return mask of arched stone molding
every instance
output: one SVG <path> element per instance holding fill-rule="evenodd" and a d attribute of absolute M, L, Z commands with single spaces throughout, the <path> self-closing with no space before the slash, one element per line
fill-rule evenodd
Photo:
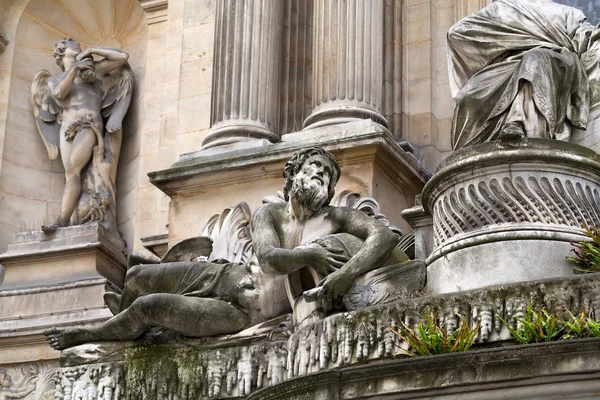
<path fill-rule="evenodd" d="M 60 161 L 49 161 L 37 130 L 29 102 L 29 90 L 34 76 L 40 69 L 47 69 L 54 74 L 60 72 L 52 57 L 53 45 L 63 37 L 73 37 L 80 41 L 83 48 L 96 45 L 123 49 L 130 54 L 130 63 L 134 71 L 137 86 L 129 113 L 125 119 L 117 182 L 117 216 L 119 228 L 130 245 L 133 237 L 137 180 L 131 178 L 137 174 L 139 153 L 140 98 L 142 77 L 145 66 L 147 31 L 146 15 L 137 0 L 106 1 L 102 0 L 10 0 L 2 2 L 9 6 L 3 33 L 8 41 L 7 49 L 0 59 L 0 196 L 3 206 L 0 215 L 0 252 L 4 251 L 15 232 L 39 228 L 40 223 L 51 221 L 58 214 L 64 182 L 64 173 Z"/>

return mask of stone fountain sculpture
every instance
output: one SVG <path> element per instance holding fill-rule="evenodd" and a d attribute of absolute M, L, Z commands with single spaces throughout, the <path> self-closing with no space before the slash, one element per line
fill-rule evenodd
<path fill-rule="evenodd" d="M 54 55 L 57 63 L 64 72 L 54 76 L 45 69 L 36 74 L 31 87 L 31 103 L 39 131 L 47 149 L 49 158 L 54 161 L 60 154 L 65 171 L 66 182 L 61 205 L 61 212 L 55 223 L 41 227 L 46 232 L 54 232 L 57 228 L 69 225 L 69 220 L 73 225 L 98 222 L 118 236 L 116 217 L 116 176 L 122 138 L 122 122 L 131 102 L 133 86 L 133 73 L 128 63 L 128 54 L 116 49 L 93 47 L 82 50 L 78 41 L 68 37 L 55 44 Z"/>
<path fill-rule="evenodd" d="M 251 239 L 234 242 L 238 246 L 230 251 L 222 251 L 223 241 L 217 240 L 214 247 L 210 236 L 219 239 L 213 228 L 203 237 L 186 240 L 166 253 L 161 263 L 138 265 L 128 269 L 122 294 L 107 293 L 104 299 L 115 316 L 98 326 L 84 327 L 54 328 L 46 332 L 50 344 L 58 350 L 89 342 L 129 340 L 138 338 L 152 326 L 163 327 L 191 337 L 203 337 L 235 333 L 283 314 L 289 310 L 288 298 L 303 316 L 294 320 L 301 322 L 308 317 L 319 318 L 329 312 L 394 300 L 390 283 L 398 293 L 403 288 L 402 277 L 390 268 L 405 270 L 398 264 L 409 260 L 406 254 L 398 248 L 399 236 L 382 221 L 354 208 L 330 206 L 335 186 L 341 173 L 333 155 L 317 147 L 300 151 L 291 158 L 284 170 L 284 199 L 270 198 L 253 214 Z M 248 206 L 241 206 L 234 212 L 249 216 Z M 314 304 L 308 309 L 297 306 L 299 301 Z M 418 279 L 413 283 L 422 288 L 424 281 Z M 250 240 L 255 254 L 248 253 Z M 410 265 L 422 266 L 423 262 L 417 261 Z M 239 226 L 244 233 L 245 223 L 232 227 Z"/>
<path fill-rule="evenodd" d="M 448 55 L 450 78 L 455 104 L 452 128 L 452 144 L 455 152 L 442 163 L 423 191 L 423 207 L 433 218 L 433 241 L 428 259 L 428 288 L 433 294 L 480 288 L 484 286 L 571 275 L 574 267 L 565 259 L 573 242 L 585 240 L 581 228 L 600 224 L 600 158 L 594 151 L 568 142 L 574 129 L 585 129 L 591 108 L 600 101 L 599 92 L 600 30 L 586 22 L 585 17 L 579 10 L 549 1 L 497 0 L 487 7 L 455 24 L 448 33 Z"/>
<path fill-rule="evenodd" d="M 451 90 L 455 103 L 452 127 L 452 145 L 454 150 L 500 138 L 517 139 L 521 137 L 569 140 L 573 128 L 586 129 L 590 107 L 599 102 L 600 52 L 599 29 L 588 23 L 580 10 L 545 0 L 498 0 L 476 13 L 461 20 L 449 30 L 447 43 Z"/>

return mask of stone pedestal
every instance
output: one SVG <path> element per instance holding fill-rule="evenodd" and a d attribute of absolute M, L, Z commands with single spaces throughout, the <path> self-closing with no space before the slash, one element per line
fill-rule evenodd
<path fill-rule="evenodd" d="M 328 126 L 301 133 L 285 135 L 281 142 L 265 148 L 261 146 L 242 149 L 235 148 L 206 157 L 202 151 L 183 155 L 178 162 L 168 169 L 150 173 L 151 182 L 170 197 L 169 246 L 199 231 L 213 215 L 222 213 L 224 203 L 232 205 L 245 200 L 252 210 L 261 205 L 263 197 L 281 190 L 283 186 L 282 171 L 285 163 L 295 151 L 311 146 L 321 146 L 335 155 L 342 171 L 341 179 L 336 187 L 337 194 L 347 190 L 378 199 L 382 211 L 391 223 L 405 230 L 410 229 L 399 213 L 413 205 L 415 195 L 419 193 L 430 174 L 421 167 L 412 153 L 406 151 L 396 143 L 386 129 L 368 119 L 350 123 Z"/>
<path fill-rule="evenodd" d="M 97 278 L 105 278 L 117 287 L 122 287 L 126 271 L 125 250 L 122 245 L 122 240 L 97 223 L 87 225 L 79 225 L 62 228 L 51 234 L 46 234 L 41 231 L 28 232 L 16 234 L 14 241 L 8 248 L 6 252 L 0 255 L 0 263 L 2 267 L 2 279 L 0 283 L 0 290 L 4 291 L 29 287 L 46 286 Z"/>
<path fill-rule="evenodd" d="M 313 33 L 313 42 L 319 44 L 313 47 L 313 74 L 312 99 L 313 111 L 303 124 L 307 128 L 368 118 L 387 127 L 387 122 L 382 114 L 383 92 L 383 18 L 384 0 L 317 0 L 314 4 Z"/>
<path fill-rule="evenodd" d="M 253 0 L 244 1 L 226 0 L 219 0 L 217 7 L 214 54 L 212 103 L 211 108 L 211 129 L 202 142 L 204 149 L 216 146 L 252 140 L 266 139 L 274 142 L 278 141 L 279 96 L 283 26 L 283 1 Z"/>
<path fill-rule="evenodd" d="M 61 228 L 51 235 L 47 235 L 40 231 L 15 234 L 15 242 L 10 245 L 6 253 L 0 255 L 0 356 L 3 363 L 22 362 L 56 358 L 59 353 L 48 347 L 42 332 L 50 327 L 101 322 L 108 318 L 111 314 L 104 304 L 103 295 L 107 290 L 119 291 L 122 286 L 126 270 L 126 261 L 121 239 L 115 236 L 100 225 L 92 224 Z"/>
<path fill-rule="evenodd" d="M 600 224 L 600 158 L 595 152 L 580 146 L 555 140 L 529 139 L 516 144 L 490 143 L 474 146 L 456 152 L 445 161 L 423 190 L 423 207 L 433 218 L 434 249 L 428 258 L 428 291 L 435 294 L 480 288 L 484 286 L 572 275 L 574 264 L 566 259 L 572 246 L 571 242 L 587 240 L 582 231 L 582 225 L 592 226 Z"/>

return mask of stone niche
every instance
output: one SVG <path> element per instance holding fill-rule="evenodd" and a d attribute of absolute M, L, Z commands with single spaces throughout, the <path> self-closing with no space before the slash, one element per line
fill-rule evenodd
<path fill-rule="evenodd" d="M 146 56 L 147 26 L 145 13 L 137 0 L 68 2 L 56 0 L 30 0 L 20 2 L 12 7 L 7 24 L 12 40 L 2 55 L 0 62 L 3 89 L 0 94 L 0 134 L 4 143 L 0 148 L 0 194 L 3 200 L 0 215 L 0 252 L 4 252 L 14 233 L 37 229 L 42 224 L 54 221 L 59 214 L 61 198 L 64 186 L 64 171 L 60 157 L 53 161 L 49 159 L 43 142 L 37 129 L 30 101 L 30 90 L 33 78 L 40 69 L 46 69 L 53 75 L 61 72 L 52 54 L 55 43 L 66 37 L 77 39 L 83 48 L 94 46 L 118 48 L 129 53 L 136 86 L 129 112 L 124 121 L 122 150 L 120 155 L 117 176 L 117 225 L 132 249 L 137 179 L 131 179 L 138 174 L 142 114 L 140 108 L 143 91 L 143 79 Z M 6 7 L 11 9 L 10 2 L 6 2 Z"/>
<path fill-rule="evenodd" d="M 92 0 L 81 2 L 54 0 L 1 1 L 2 36 L 9 41 L 1 41 L 0 76 L 0 203 L 0 372 L 0 398 L 47 398 L 46 383 L 53 385 L 52 374 L 56 366 L 59 353 L 49 348 L 42 333 L 45 328 L 80 323 L 96 323 L 107 319 L 110 314 L 101 296 L 107 291 L 119 291 L 125 274 L 126 258 L 122 240 L 96 224 L 63 228 L 52 234 L 45 234 L 38 230 L 41 224 L 53 221 L 59 213 L 65 177 L 60 157 L 51 162 L 36 126 L 30 101 L 30 87 L 37 72 L 45 68 L 53 75 L 61 72 L 53 56 L 54 45 L 65 37 L 77 38 L 83 48 L 94 46 L 119 48 L 129 53 L 136 84 L 142 83 L 146 59 L 147 23 L 145 13 L 137 0 L 122 0 L 116 1 Z M 133 95 L 132 104 L 124 121 L 122 150 L 120 154 L 117 178 L 118 227 L 131 248 L 135 221 L 135 202 L 139 159 L 142 85 L 137 85 Z M 32 384 L 36 386 L 35 393 L 24 394 Z"/>
<path fill-rule="evenodd" d="M 593 151 L 577 145 L 554 140 L 530 139 L 515 144 L 487 143 L 457 151 L 447 158 L 424 188 L 422 199 L 424 209 L 433 217 L 433 251 L 428 257 L 428 290 L 433 294 L 473 289 L 491 285 L 573 275 L 573 263 L 566 259 L 573 242 L 583 241 L 582 226 L 594 227 L 600 220 L 600 157 Z"/>

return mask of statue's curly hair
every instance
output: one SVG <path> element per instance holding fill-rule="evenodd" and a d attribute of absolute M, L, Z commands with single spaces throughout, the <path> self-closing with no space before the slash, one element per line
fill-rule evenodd
<path fill-rule="evenodd" d="M 325 205 L 329 204 L 335 193 L 334 188 L 338 181 L 341 174 L 339 166 L 334 155 L 319 147 L 312 147 L 310 148 L 304 149 L 295 153 L 286 164 L 283 171 L 284 183 L 283 193 L 286 201 L 289 201 L 289 193 L 290 193 L 295 175 L 299 172 L 305 161 L 310 157 L 316 155 L 321 155 L 326 157 L 331 163 L 333 168 L 328 187 L 328 198 Z"/>
<path fill-rule="evenodd" d="M 64 71 L 65 70 L 64 65 L 62 60 L 64 56 L 66 48 L 68 44 L 73 44 L 81 50 L 80 42 L 75 39 L 71 38 L 64 38 L 55 44 L 54 48 L 53 55 L 56 60 L 56 64 Z"/>

